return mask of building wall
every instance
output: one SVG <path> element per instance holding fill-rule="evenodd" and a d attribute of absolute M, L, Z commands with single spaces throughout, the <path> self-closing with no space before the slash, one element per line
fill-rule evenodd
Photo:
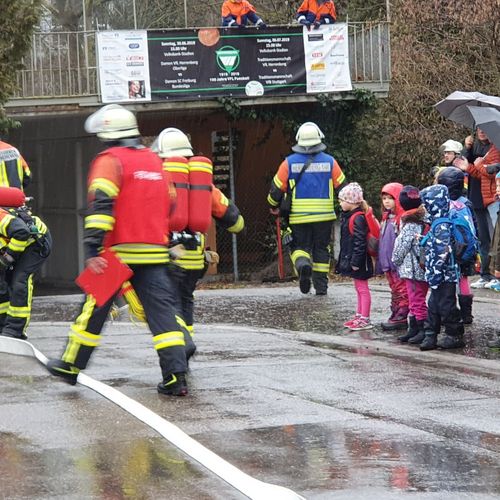
<path fill-rule="evenodd" d="M 89 165 L 95 155 L 102 149 L 102 144 L 94 137 L 84 133 L 83 123 L 92 110 L 88 112 L 20 117 L 22 127 L 14 131 L 7 139 L 19 149 L 28 162 L 33 172 L 34 180 L 27 193 L 35 198 L 32 208 L 45 220 L 53 235 L 54 249 L 41 274 L 41 279 L 48 284 L 63 286 L 71 285 L 79 272 L 83 267 L 82 232 L 86 201 L 86 179 Z M 280 124 L 264 124 L 253 121 L 241 121 L 230 124 L 239 134 L 240 142 L 234 154 L 235 200 L 245 218 L 247 229 L 245 234 L 238 237 L 238 261 L 243 268 L 255 269 L 259 266 L 265 266 L 272 257 L 271 240 L 274 233 L 273 221 L 269 214 L 266 198 L 270 181 L 284 155 L 288 154 L 289 146 L 281 131 Z M 212 131 L 227 131 L 230 125 L 222 112 L 198 111 L 160 112 L 149 111 L 138 113 L 139 126 L 148 143 L 165 127 L 177 127 L 190 134 L 195 153 L 212 156 L 211 135 Z M 232 261 L 231 245 L 218 246 L 222 259 L 221 265 Z M 215 245 L 213 228 L 209 240 Z"/>

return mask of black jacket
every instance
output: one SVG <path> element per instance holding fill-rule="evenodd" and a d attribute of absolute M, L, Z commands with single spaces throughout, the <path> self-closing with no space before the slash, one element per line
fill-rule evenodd
<path fill-rule="evenodd" d="M 368 225 L 364 216 L 357 216 L 354 221 L 353 228 L 353 234 L 351 235 L 349 229 L 349 219 L 357 212 L 362 212 L 362 208 L 357 208 L 349 212 L 342 212 L 341 219 L 340 252 L 337 262 L 336 272 L 344 276 L 349 276 L 356 279 L 367 279 L 373 276 L 373 264 L 372 259 L 367 252 L 367 243 Z M 352 270 L 352 266 L 360 268 L 356 271 Z"/>

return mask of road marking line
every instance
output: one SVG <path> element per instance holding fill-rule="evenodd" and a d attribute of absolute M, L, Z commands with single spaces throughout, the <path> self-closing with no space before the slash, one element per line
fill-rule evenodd
<path fill-rule="evenodd" d="M 255 479 L 223 459 L 186 434 L 179 428 L 136 401 L 130 398 L 119 391 L 80 372 L 76 381 L 100 394 L 152 428 L 172 444 L 242 493 L 250 499 L 259 500 L 306 500 L 301 496 L 289 489 Z M 35 357 L 40 363 L 46 366 L 48 358 L 30 343 L 22 340 L 0 336 L 0 352 L 4 353 L 31 357 Z"/>

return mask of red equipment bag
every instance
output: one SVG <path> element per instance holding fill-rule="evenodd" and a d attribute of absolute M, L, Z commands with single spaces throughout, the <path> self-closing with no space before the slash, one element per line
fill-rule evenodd
<path fill-rule="evenodd" d="M 171 157 L 166 159 L 163 164 L 164 169 L 169 172 L 176 189 L 176 198 L 175 209 L 169 220 L 169 231 L 176 232 L 184 231 L 188 226 L 189 214 L 189 164 L 187 159 L 183 157 Z"/>
<path fill-rule="evenodd" d="M 0 206 L 4 207 L 8 207 L 17 208 L 25 205 L 26 197 L 24 193 L 21 189 L 13 187 L 0 187 Z"/>
<path fill-rule="evenodd" d="M 367 240 L 367 253 L 372 257 L 378 257 L 378 252 L 380 233 L 380 223 L 375 217 L 373 213 L 372 207 L 370 207 L 366 213 L 362 212 L 357 212 L 350 217 L 349 222 L 349 232 L 352 236 L 354 233 L 354 224 L 355 218 L 359 215 L 363 215 L 367 222 L 368 227 Z"/>
<path fill-rule="evenodd" d="M 193 232 L 199 232 L 206 233 L 211 225 L 212 215 L 212 195 L 213 169 L 212 162 L 206 157 L 197 156 L 190 158 L 189 164 L 189 183 L 190 187 L 189 194 L 189 216 L 188 229 Z"/>

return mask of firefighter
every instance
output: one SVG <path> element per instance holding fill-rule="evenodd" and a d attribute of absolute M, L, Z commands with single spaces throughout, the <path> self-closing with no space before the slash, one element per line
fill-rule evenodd
<path fill-rule="evenodd" d="M 12 187 L 16 187 L 24 191 L 31 181 L 31 173 L 28 164 L 16 148 L 8 143 L 0 141 L 0 186 Z"/>
<path fill-rule="evenodd" d="M 52 242 L 50 233 L 47 227 L 39 217 L 33 215 L 27 207 L 23 205 L 16 208 L 12 207 L 0 207 L 0 335 L 26 340 L 26 330 L 30 321 L 33 293 L 33 276 L 40 268 L 50 254 Z M 6 188 L 11 190 L 15 189 L 23 195 L 18 188 Z"/>
<path fill-rule="evenodd" d="M 304 0 L 297 11 L 296 18 L 299 23 L 307 27 L 309 29 L 312 25 L 316 30 L 322 24 L 333 24 L 336 20 L 336 11 L 334 3 L 332 0 Z"/>
<path fill-rule="evenodd" d="M 307 122 L 299 127 L 296 136 L 297 144 L 292 147 L 293 154 L 287 157 L 281 164 L 271 183 L 271 188 L 267 199 L 271 207 L 271 213 L 276 216 L 280 214 L 280 206 L 286 197 L 291 201 L 291 209 L 288 222 L 292 231 L 291 260 L 299 279 L 301 293 L 308 294 L 311 286 L 311 275 L 316 295 L 326 295 L 328 286 L 328 274 L 330 266 L 330 255 L 329 246 L 333 221 L 336 217 L 334 211 L 334 189 L 337 193 L 345 183 L 345 176 L 337 162 L 332 156 L 324 152 L 326 148 L 322 141 L 324 134 L 315 123 Z"/>
<path fill-rule="evenodd" d="M 198 280 L 202 278 L 206 272 L 209 264 L 218 262 L 218 257 L 216 253 L 206 249 L 206 242 L 205 233 L 184 231 L 181 234 L 172 238 L 174 243 L 182 243 L 186 249 L 172 263 L 170 269 L 177 282 L 178 288 L 178 309 L 192 338 L 186 341 L 188 359 L 195 352 L 196 348 L 192 339 L 193 335 L 193 322 L 194 292 Z M 168 128 L 161 132 L 153 148 L 164 161 L 164 168 L 168 170 L 182 167 L 182 158 L 189 162 L 193 157 L 193 149 L 188 137 L 181 130 L 174 128 Z M 244 228 L 244 220 L 235 204 L 230 200 L 217 188 L 212 183 L 211 188 L 211 206 L 209 206 L 210 213 L 220 226 L 232 233 L 240 233 Z"/>
<path fill-rule="evenodd" d="M 88 179 L 88 214 L 85 218 L 84 235 L 84 246 L 87 268 L 97 274 L 105 273 L 107 263 L 99 254 L 103 248 L 110 248 L 134 271 L 130 281 L 142 304 L 148 319 L 154 347 L 157 352 L 163 378 L 156 388 L 160 394 L 185 396 L 188 391 L 185 375 L 187 368 L 183 327 L 176 321 L 174 287 L 167 272 L 168 255 L 168 221 L 175 192 L 158 156 L 141 144 L 140 134 L 134 114 L 121 106 L 113 104 L 105 106 L 89 117 L 85 124 L 86 131 L 96 135 L 108 148 L 96 157 L 90 167 Z M 73 386 L 76 382 L 79 371 L 85 369 L 94 350 L 100 343 L 102 330 L 115 296 L 99 308 L 91 295 L 87 295 L 77 318 L 71 328 L 65 350 L 60 359 L 49 360 L 48 369 L 52 374 L 62 377 Z"/>
<path fill-rule="evenodd" d="M 222 27 L 242 27 L 246 26 L 248 21 L 249 21 L 259 28 L 265 28 L 266 25 L 262 19 L 257 15 L 254 7 L 246 0 L 225 0 L 222 5 Z"/>

